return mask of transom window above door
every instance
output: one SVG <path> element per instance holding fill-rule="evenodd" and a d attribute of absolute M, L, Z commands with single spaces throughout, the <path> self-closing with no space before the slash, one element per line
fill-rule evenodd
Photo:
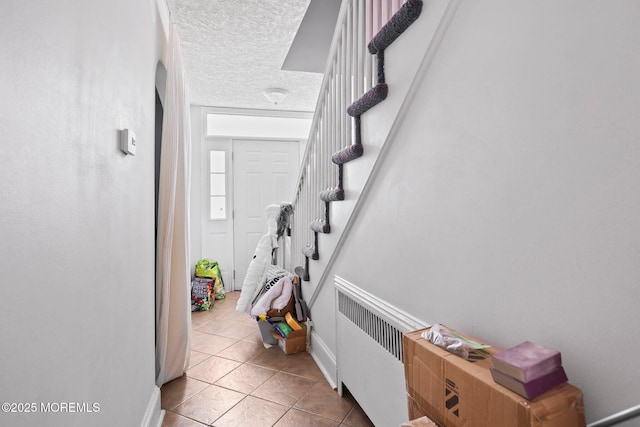
<path fill-rule="evenodd" d="M 297 113 L 298 117 L 283 117 L 244 115 L 226 114 L 207 114 L 206 121 L 206 132 L 207 136 L 231 136 L 248 137 L 271 138 L 285 138 L 306 139 L 308 136 L 312 119 L 307 113 Z"/>

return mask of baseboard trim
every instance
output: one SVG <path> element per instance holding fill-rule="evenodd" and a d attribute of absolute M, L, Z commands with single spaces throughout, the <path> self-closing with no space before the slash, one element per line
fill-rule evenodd
<path fill-rule="evenodd" d="M 319 335 L 312 330 L 311 335 L 310 353 L 317 365 L 332 388 L 337 389 L 337 368 L 335 356 Z"/>
<path fill-rule="evenodd" d="M 141 427 L 161 427 L 164 417 L 165 411 L 161 409 L 161 397 L 160 388 L 154 384 L 154 388 L 146 409 L 141 425 Z"/>

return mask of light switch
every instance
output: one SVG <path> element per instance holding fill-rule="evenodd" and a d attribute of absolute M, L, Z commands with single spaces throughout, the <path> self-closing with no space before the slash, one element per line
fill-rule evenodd
<path fill-rule="evenodd" d="M 128 129 L 120 130 L 120 146 L 121 150 L 127 154 L 136 155 L 136 136 L 132 131 Z"/>

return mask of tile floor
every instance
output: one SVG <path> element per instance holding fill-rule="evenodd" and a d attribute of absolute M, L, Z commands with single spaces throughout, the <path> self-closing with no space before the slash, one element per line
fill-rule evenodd
<path fill-rule="evenodd" d="M 239 292 L 230 292 L 225 299 L 216 301 L 211 312 L 192 312 L 192 347 L 190 365 L 184 376 L 164 385 L 161 390 L 162 408 L 166 410 L 163 427 L 201 427 L 205 425 L 217 427 L 369 427 L 373 425 L 351 396 L 340 397 L 330 386 L 310 355 L 305 352 L 285 356 L 278 346 L 265 349 L 255 320 L 246 314 L 234 311 Z"/>

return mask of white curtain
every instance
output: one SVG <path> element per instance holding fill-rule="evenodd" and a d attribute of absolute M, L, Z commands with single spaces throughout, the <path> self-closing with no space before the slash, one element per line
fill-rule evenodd
<path fill-rule="evenodd" d="M 190 120 L 189 107 L 184 80 L 179 41 L 176 29 L 171 25 L 166 55 L 167 80 L 163 121 L 158 210 L 157 267 L 156 278 L 156 382 L 158 386 L 183 375 L 189 360 L 191 319 L 190 312 L 189 219 L 190 170 Z"/>

